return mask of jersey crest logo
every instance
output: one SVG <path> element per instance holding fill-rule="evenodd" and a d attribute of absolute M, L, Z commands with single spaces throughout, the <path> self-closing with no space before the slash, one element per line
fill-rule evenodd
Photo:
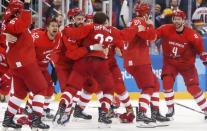
<path fill-rule="evenodd" d="M 124 45 L 124 50 L 127 50 L 129 46 L 128 42 L 125 42 Z"/>

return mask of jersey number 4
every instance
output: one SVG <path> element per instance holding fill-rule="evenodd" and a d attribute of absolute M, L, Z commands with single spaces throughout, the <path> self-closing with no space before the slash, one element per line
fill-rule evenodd
<path fill-rule="evenodd" d="M 172 52 L 174 55 L 175 56 L 177 56 L 178 48 L 177 47 L 173 47 Z"/>

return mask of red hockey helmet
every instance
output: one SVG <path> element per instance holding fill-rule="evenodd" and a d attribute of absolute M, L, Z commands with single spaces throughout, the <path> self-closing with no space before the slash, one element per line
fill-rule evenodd
<path fill-rule="evenodd" d="M 22 2 L 19 0 L 10 0 L 9 4 L 7 8 L 11 11 L 12 14 L 14 14 L 19 11 L 23 9 L 23 2 Z"/>
<path fill-rule="evenodd" d="M 81 13 L 82 13 L 81 9 L 77 7 L 77 8 L 70 9 L 67 14 L 68 18 L 74 17 L 75 16 Z"/>
<path fill-rule="evenodd" d="M 181 17 L 182 19 L 186 19 L 186 15 L 184 11 L 179 10 L 174 12 L 173 13 L 173 17 Z"/>
<path fill-rule="evenodd" d="M 139 16 L 145 16 L 146 14 L 150 14 L 150 9 L 151 11 L 150 5 L 145 3 L 139 3 L 141 4 L 137 4 L 135 8 L 135 12 L 138 13 Z"/>

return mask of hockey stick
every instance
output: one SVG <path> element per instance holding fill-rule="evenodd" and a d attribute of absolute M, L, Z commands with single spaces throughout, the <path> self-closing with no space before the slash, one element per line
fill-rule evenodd
<path fill-rule="evenodd" d="M 175 104 L 190 110 L 196 112 L 200 114 L 206 115 L 204 112 L 196 110 L 190 107 L 184 105 L 176 102 Z"/>

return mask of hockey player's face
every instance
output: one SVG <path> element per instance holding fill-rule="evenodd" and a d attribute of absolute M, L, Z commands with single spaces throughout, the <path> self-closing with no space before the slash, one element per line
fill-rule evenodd
<path fill-rule="evenodd" d="M 59 29 L 58 23 L 56 22 L 51 22 L 47 29 L 48 33 L 53 37 L 55 37 Z"/>
<path fill-rule="evenodd" d="M 84 24 L 85 18 L 83 15 L 78 15 L 74 17 L 74 21 L 77 27 L 78 26 Z"/>
<path fill-rule="evenodd" d="M 60 27 L 62 23 L 62 22 L 64 19 L 62 15 L 60 15 L 56 18 L 57 20 Z"/>
<path fill-rule="evenodd" d="M 174 25 L 176 28 L 177 29 L 178 29 L 184 26 L 184 22 L 185 22 L 183 18 L 182 17 L 178 17 L 176 16 L 174 17 L 173 17 L 172 21 Z"/>
<path fill-rule="evenodd" d="M 87 19 L 85 22 L 85 24 L 88 24 L 93 23 L 93 19 Z"/>

